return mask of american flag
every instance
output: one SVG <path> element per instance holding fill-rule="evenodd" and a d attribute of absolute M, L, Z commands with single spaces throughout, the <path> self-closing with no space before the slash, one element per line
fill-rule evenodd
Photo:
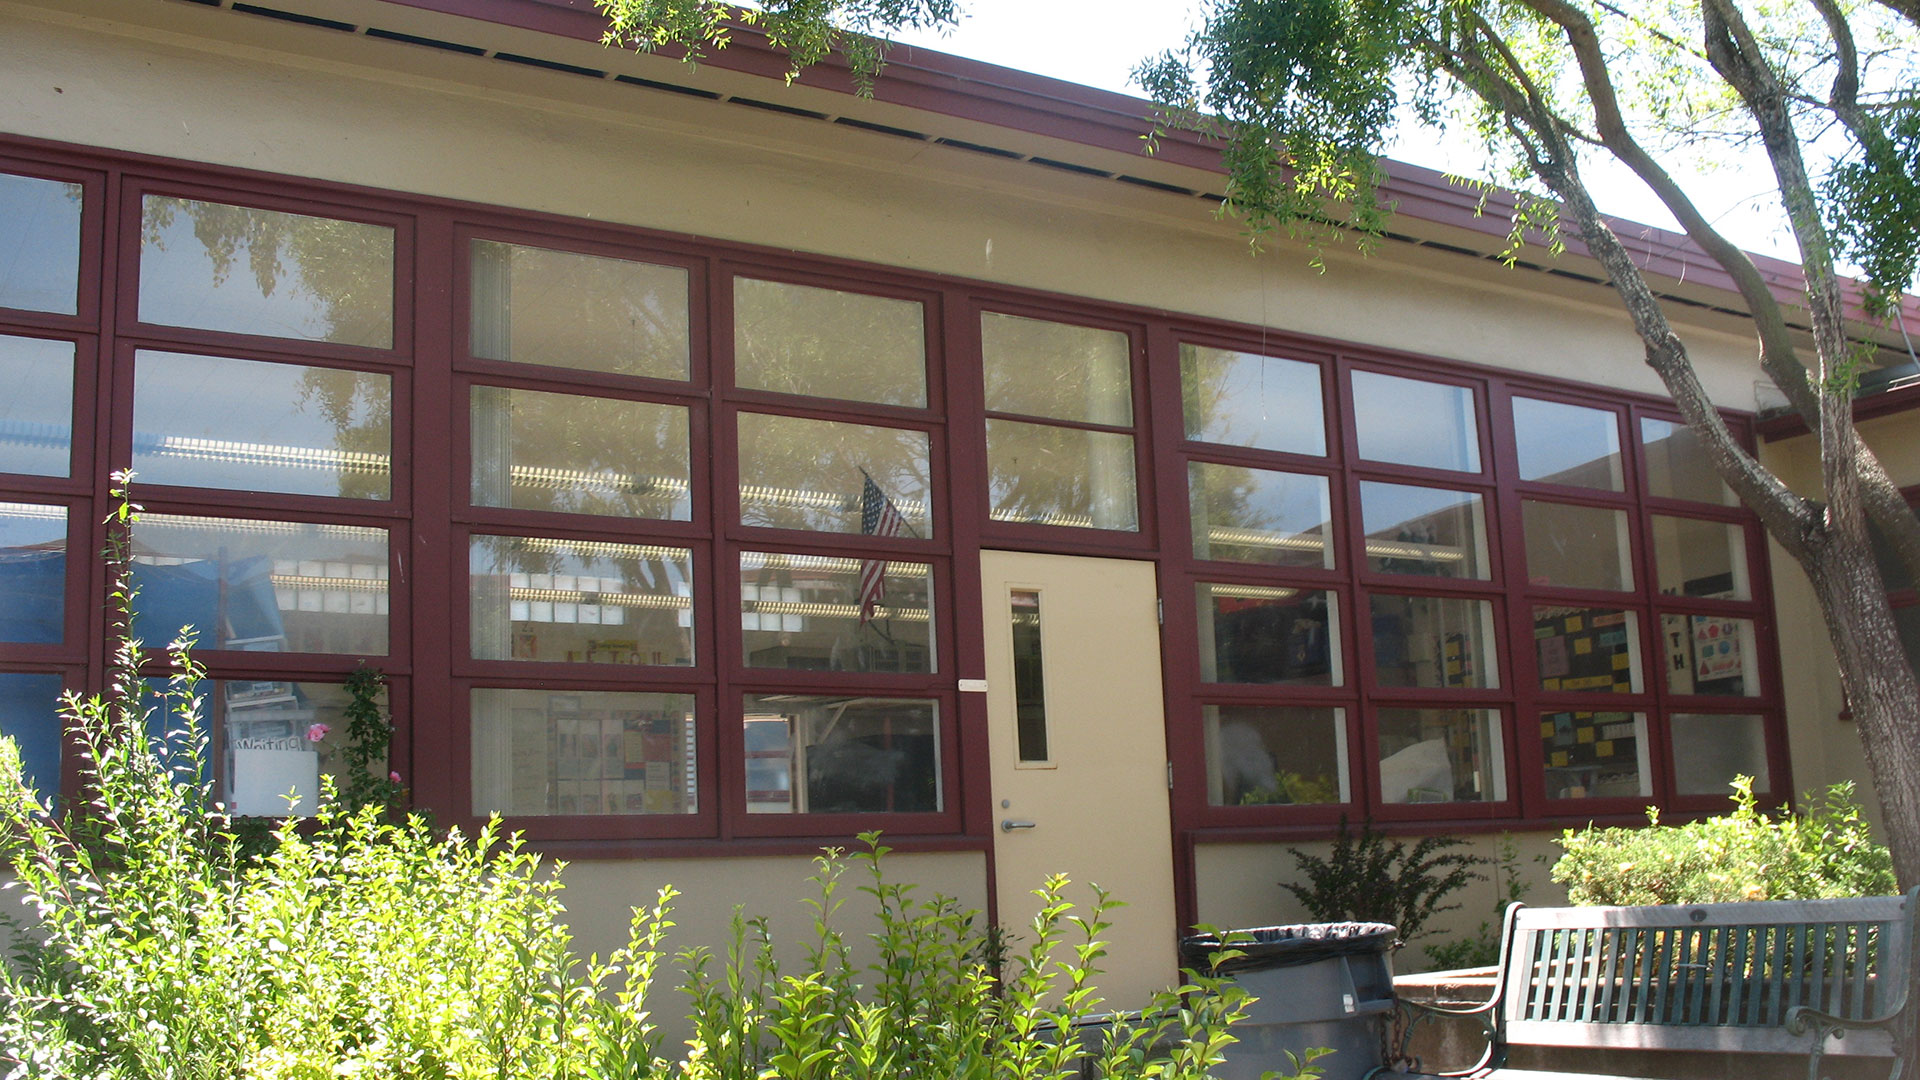
<path fill-rule="evenodd" d="M 861 500 L 861 533 L 868 535 L 892 537 L 900 535 L 906 528 L 905 520 L 891 501 L 884 495 L 871 476 L 863 473 L 864 479 Z M 886 563 L 884 559 L 862 560 L 859 589 L 860 623 L 864 624 L 872 618 L 874 606 L 885 597 L 884 575 Z"/>

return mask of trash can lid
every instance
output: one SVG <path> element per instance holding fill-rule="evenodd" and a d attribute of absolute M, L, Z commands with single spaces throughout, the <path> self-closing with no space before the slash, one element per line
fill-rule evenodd
<path fill-rule="evenodd" d="M 1241 955 L 1225 960 L 1212 970 L 1219 975 L 1302 965 L 1336 957 L 1385 953 L 1392 946 L 1399 932 L 1394 925 L 1375 922 L 1333 922 L 1260 927 L 1184 937 L 1180 943 L 1182 966 L 1207 971 L 1212 954 L 1223 949 L 1237 950 Z"/>

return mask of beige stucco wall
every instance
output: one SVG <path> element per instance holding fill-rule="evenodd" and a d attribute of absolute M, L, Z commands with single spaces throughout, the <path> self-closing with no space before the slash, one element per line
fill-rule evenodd
<path fill-rule="evenodd" d="M 1325 274 L 1313 271 L 1301 250 L 1282 248 L 1254 258 L 1233 225 L 1215 221 L 1205 201 L 833 125 L 183 4 L 128 0 L 0 4 L 0 99 L 9 103 L 0 125 L 15 133 L 745 241 L 1211 316 L 1649 392 L 1659 392 L 1611 292 L 1445 253 L 1390 244 L 1372 261 L 1332 250 Z M 1716 401 L 1729 408 L 1753 407 L 1750 347 L 1726 324 L 1685 330 Z M 594 50 L 588 63 L 637 66 L 658 78 L 680 78 L 678 64 Z M 453 24 L 457 41 L 504 31 Z M 377 4 L 342 1 L 341 7 L 392 20 Z M 756 94 L 778 100 L 780 85 L 757 79 Z"/>

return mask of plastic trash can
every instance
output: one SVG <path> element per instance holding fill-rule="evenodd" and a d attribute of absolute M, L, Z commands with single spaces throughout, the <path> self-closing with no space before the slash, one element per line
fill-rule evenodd
<path fill-rule="evenodd" d="M 1222 948 L 1235 948 L 1244 954 L 1221 964 L 1215 974 L 1230 978 L 1258 999 L 1232 1031 L 1239 1041 L 1226 1048 L 1224 1061 L 1213 1072 L 1221 1080 L 1257 1080 L 1270 1069 L 1291 1076 L 1288 1052 L 1301 1057 L 1308 1048 L 1323 1047 L 1334 1051 L 1318 1062 L 1327 1080 L 1356 1080 L 1384 1062 L 1384 1040 L 1394 1006 L 1390 950 L 1399 932 L 1390 924 L 1349 922 L 1262 927 L 1228 933 L 1230 945 L 1213 935 L 1197 935 L 1181 940 L 1182 965 L 1205 972 L 1212 953 Z"/>

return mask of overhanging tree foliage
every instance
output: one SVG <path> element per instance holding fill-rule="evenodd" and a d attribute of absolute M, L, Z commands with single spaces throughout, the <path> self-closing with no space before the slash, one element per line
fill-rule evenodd
<path fill-rule="evenodd" d="M 1920 885 L 1920 699 L 1868 543 L 1869 518 L 1915 577 L 1920 577 L 1920 523 L 1852 424 L 1851 403 L 1862 356 L 1843 319 L 1836 257 L 1864 267 L 1873 312 L 1896 313 L 1920 258 L 1920 8 L 1910 0 L 1741 7 L 1732 0 L 1660 0 L 1634 8 L 1587 0 L 1217 0 L 1188 46 L 1142 66 L 1137 76 L 1175 123 L 1222 137 L 1230 204 L 1259 236 L 1279 229 L 1317 246 L 1350 234 L 1366 244 L 1389 216 L 1377 153 L 1396 118 L 1475 123 L 1517 187 L 1516 243 L 1534 226 L 1551 240 L 1563 212 L 1612 280 L 1656 370 L 1726 481 L 1809 576 L 1821 606 L 1881 803 L 1902 887 Z M 1824 489 L 1817 499 L 1794 494 L 1739 445 L 1708 398 L 1659 299 L 1597 210 L 1581 166 L 1596 155 L 1619 159 L 1663 201 L 1692 239 L 1732 276 L 1753 317 L 1760 364 L 1819 438 Z M 761 25 L 801 68 L 841 46 L 862 79 L 878 73 L 880 50 L 866 34 L 952 21 L 948 0 L 776 0 L 753 8 L 707 0 L 595 0 L 610 19 L 609 41 L 646 49 L 675 46 L 694 56 L 725 45 L 734 24 Z M 1783 304 L 1748 257 L 1716 231 L 1657 153 L 1695 152 L 1716 138 L 1762 146 L 1802 255 L 1812 350 L 1801 347 Z M 1824 179 L 1810 174 L 1804 148 L 1817 136 L 1847 149 Z"/>

